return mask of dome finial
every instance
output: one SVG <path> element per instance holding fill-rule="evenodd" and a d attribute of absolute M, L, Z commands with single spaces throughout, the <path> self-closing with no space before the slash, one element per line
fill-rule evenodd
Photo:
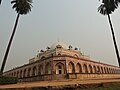
<path fill-rule="evenodd" d="M 58 42 L 53 43 L 51 47 L 51 49 L 55 49 L 59 44 L 62 48 L 66 49 L 70 48 L 69 47 L 67 44 L 59 40 L 56 41 Z"/>

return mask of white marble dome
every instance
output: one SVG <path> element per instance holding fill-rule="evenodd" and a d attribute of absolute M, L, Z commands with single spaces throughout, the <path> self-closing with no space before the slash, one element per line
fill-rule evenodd
<path fill-rule="evenodd" d="M 55 49 L 59 44 L 62 48 L 66 49 L 70 48 L 68 47 L 70 46 L 65 43 L 60 41 L 56 41 L 58 42 L 53 43 L 51 47 L 51 49 Z"/>

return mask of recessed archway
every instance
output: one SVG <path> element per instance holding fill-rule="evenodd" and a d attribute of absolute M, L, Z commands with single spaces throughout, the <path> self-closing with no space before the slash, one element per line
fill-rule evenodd
<path fill-rule="evenodd" d="M 28 71 L 27 75 L 28 77 L 32 75 L 30 75 L 31 73 L 31 68 L 29 68 Z"/>
<path fill-rule="evenodd" d="M 88 73 L 87 65 L 85 63 L 83 66 L 84 73 Z"/>
<path fill-rule="evenodd" d="M 90 73 L 93 73 L 92 67 L 93 66 L 89 65 L 89 69 Z"/>
<path fill-rule="evenodd" d="M 23 76 L 24 77 L 26 77 L 26 69 L 24 69 Z"/>
<path fill-rule="evenodd" d="M 73 62 L 70 62 L 68 65 L 68 73 L 75 73 L 75 67 Z"/>
<path fill-rule="evenodd" d="M 47 63 L 45 66 L 45 73 L 48 74 L 52 74 L 52 68 L 50 63 Z"/>
<path fill-rule="evenodd" d="M 20 78 L 22 78 L 22 69 L 20 72 Z"/>
<path fill-rule="evenodd" d="M 32 75 L 35 76 L 37 75 L 37 71 L 36 66 L 33 67 L 33 71 Z"/>
<path fill-rule="evenodd" d="M 60 63 L 57 63 L 55 66 L 56 75 L 57 74 L 64 74 L 65 72 L 64 64 Z"/>
<path fill-rule="evenodd" d="M 43 66 L 41 65 L 39 65 L 38 70 L 38 75 L 42 75 L 43 73 Z"/>
<path fill-rule="evenodd" d="M 82 67 L 80 63 L 77 63 L 76 68 L 76 73 L 82 73 Z"/>

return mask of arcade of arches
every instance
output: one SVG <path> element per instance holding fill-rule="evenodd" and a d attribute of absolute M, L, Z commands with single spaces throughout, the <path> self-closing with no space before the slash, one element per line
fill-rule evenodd
<path fill-rule="evenodd" d="M 12 72 L 6 72 L 6 75 L 12 76 L 20 78 L 28 77 L 33 76 L 35 76 L 47 74 L 59 74 L 74 73 L 88 73 L 93 74 L 95 73 L 108 74 L 120 73 L 120 70 L 115 68 L 106 66 L 107 67 L 103 66 L 96 65 L 86 64 L 88 63 L 83 64 L 78 62 L 79 63 L 75 63 L 71 61 L 70 61 L 66 67 L 66 64 L 62 63 L 58 63 L 55 65 L 55 69 L 54 72 L 56 73 L 53 73 L 53 68 L 51 64 L 53 63 L 51 62 L 52 63 L 47 63 L 44 68 L 44 65 L 38 65 L 31 67 L 31 66 L 27 68 L 28 67 L 24 68 L 23 68 L 11 71 Z M 67 68 L 67 73 L 66 71 Z"/>
<path fill-rule="evenodd" d="M 92 61 L 89 57 L 82 54 L 81 53 L 78 49 L 74 49 L 70 48 L 66 45 L 63 43 L 59 42 L 52 45 L 50 49 L 49 47 L 46 51 L 41 50 L 41 51 L 38 55 L 33 58 L 29 60 L 29 63 L 19 67 L 17 67 L 8 71 L 4 72 L 5 77 L 6 76 L 9 76 L 18 77 L 18 79 L 22 79 L 29 78 L 31 81 L 31 78 L 35 77 L 40 78 L 39 80 L 45 76 L 45 79 L 50 76 L 50 78 L 60 78 L 60 74 L 62 76 L 70 74 L 89 74 L 89 75 L 92 74 L 92 75 L 97 74 L 105 74 L 109 75 L 114 74 L 120 74 L 120 68 L 116 66 L 106 64 L 98 62 Z M 59 77 L 56 76 L 58 75 Z"/>

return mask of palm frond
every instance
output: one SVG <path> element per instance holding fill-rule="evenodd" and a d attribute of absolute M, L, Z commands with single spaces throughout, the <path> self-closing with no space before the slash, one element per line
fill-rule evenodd
<path fill-rule="evenodd" d="M 108 14 L 107 13 L 107 12 L 106 8 L 104 4 L 101 4 L 98 8 L 98 12 L 99 12 L 104 15 Z"/>
<path fill-rule="evenodd" d="M 104 15 L 109 14 L 110 14 L 115 11 L 115 9 L 119 8 L 118 7 L 119 2 L 120 4 L 120 0 L 102 0 L 102 4 L 98 7 L 98 12 L 99 12 Z"/>
<path fill-rule="evenodd" d="M 16 12 L 20 14 L 26 14 L 30 12 L 31 11 L 32 3 L 31 5 L 32 1 L 33 0 L 15 0 L 11 1 L 11 4 L 13 4 L 13 7 L 11 8 L 15 9 Z"/>

